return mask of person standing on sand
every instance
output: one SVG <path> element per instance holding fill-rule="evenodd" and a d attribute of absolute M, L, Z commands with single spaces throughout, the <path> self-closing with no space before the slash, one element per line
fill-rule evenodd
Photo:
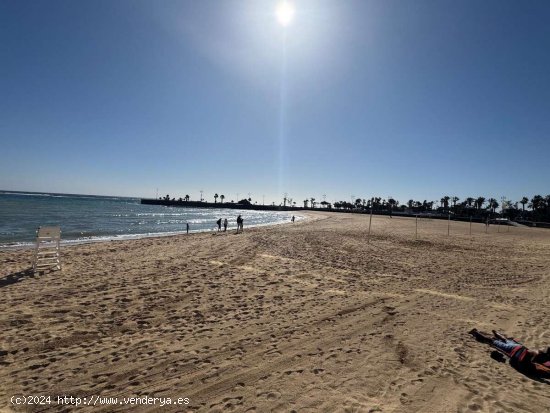
<path fill-rule="evenodd" d="M 238 215 L 237 220 L 237 233 L 239 233 L 239 230 L 240 228 L 242 232 L 242 223 L 243 219 L 242 219 L 241 215 Z"/>
<path fill-rule="evenodd" d="M 225 218 L 223 223 L 224 227 L 224 232 L 228 231 L 227 230 L 228 222 L 227 218 Z"/>
<path fill-rule="evenodd" d="M 189 233 L 189 223 L 186 223 L 186 231 L 188 235 Z"/>
<path fill-rule="evenodd" d="M 291 220 L 293 224 L 295 221 L 295 216 L 292 216 Z"/>
<path fill-rule="evenodd" d="M 221 224 L 222 220 L 221 218 L 216 221 L 218 228 L 218 232 L 222 231 L 221 230 Z"/>

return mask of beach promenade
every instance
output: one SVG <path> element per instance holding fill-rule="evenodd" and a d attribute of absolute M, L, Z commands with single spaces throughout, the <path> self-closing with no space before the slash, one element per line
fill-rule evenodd
<path fill-rule="evenodd" d="M 32 277 L 26 272 L 31 262 L 32 250 L 0 251 L 0 411 L 67 411 L 67 405 L 58 404 L 57 395 L 97 401 L 95 406 L 81 406 L 74 411 L 251 412 L 470 412 L 543 412 L 550 406 L 550 385 L 527 378 L 508 365 L 491 360 L 488 349 L 466 334 L 472 328 L 503 330 L 534 349 L 550 345 L 548 284 L 550 280 L 550 231 L 536 228 L 499 228 L 473 224 L 471 237 L 468 222 L 453 222 L 448 237 L 446 220 L 421 220 L 415 240 L 415 219 L 374 216 L 370 241 L 367 245 L 368 215 L 308 212 L 309 221 L 246 230 L 242 233 L 207 233 L 73 246 L 62 248 L 63 271 Z M 9 399 L 15 395 L 51 396 L 51 405 L 12 405 Z M 159 397 L 158 404 L 132 404 L 127 398 Z M 161 399 L 182 399 L 182 404 L 160 406 Z"/>

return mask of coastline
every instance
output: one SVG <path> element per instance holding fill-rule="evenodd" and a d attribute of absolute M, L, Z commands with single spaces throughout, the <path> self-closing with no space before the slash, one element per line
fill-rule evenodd
<path fill-rule="evenodd" d="M 136 240 L 150 238 L 159 238 L 183 235 L 190 235 L 205 233 L 215 233 L 216 229 L 203 229 L 201 230 L 190 230 L 188 234 L 185 230 L 173 232 L 162 232 L 142 234 L 130 234 L 107 236 L 93 237 L 85 239 L 61 239 L 61 247 L 68 247 L 86 244 L 92 244 L 104 242 L 114 242 Z M 35 242 L 16 242 L 0 244 L 0 251 L 19 250 L 24 250 L 31 249 L 35 246 Z M 271 222 L 256 224 L 245 227 L 250 229 L 254 228 L 276 226 L 291 223 L 286 221 Z M 301 222 L 309 219 L 307 212 L 303 212 L 299 215 L 295 215 L 297 222 Z M 237 230 L 234 226 L 228 227 L 227 232 Z"/>
<path fill-rule="evenodd" d="M 310 213 L 312 218 L 290 225 L 246 229 L 242 234 L 203 233 L 90 244 L 62 248 L 63 271 L 34 276 L 28 273 L 31 250 L 1 251 L 0 302 L 0 410 L 9 406 L 9 396 L 16 394 L 133 397 L 188 397 L 190 410 L 201 412 L 234 410 L 359 411 L 495 411 L 510 404 L 523 411 L 542 411 L 547 404 L 546 386 L 526 378 L 507 365 L 493 362 L 485 348 L 466 334 L 473 327 L 504 330 L 534 349 L 549 345 L 550 337 L 545 327 L 550 311 L 546 304 L 550 259 L 550 234 L 544 230 L 517 227 L 502 233 L 475 223 L 471 237 L 466 223 L 454 222 L 448 237 L 446 221 L 423 221 L 415 241 L 414 218 L 373 217 L 372 237 L 367 245 L 368 217 L 350 214 Z M 100 412 L 113 411 L 113 405 L 93 407 Z M 153 406 L 132 406 L 133 411 L 150 411 Z M 166 411 L 182 411 L 172 405 Z"/>

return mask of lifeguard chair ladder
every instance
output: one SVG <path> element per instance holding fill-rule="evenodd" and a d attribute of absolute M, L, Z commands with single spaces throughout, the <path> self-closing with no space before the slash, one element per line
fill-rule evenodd
<path fill-rule="evenodd" d="M 48 270 L 61 270 L 60 255 L 60 249 L 61 231 L 60 227 L 50 226 L 46 227 L 39 227 L 37 231 L 36 244 L 33 263 L 33 273 L 42 272 Z"/>

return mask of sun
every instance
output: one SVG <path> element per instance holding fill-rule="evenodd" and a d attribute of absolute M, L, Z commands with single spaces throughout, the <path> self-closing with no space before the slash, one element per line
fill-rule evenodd
<path fill-rule="evenodd" d="M 290 3 L 286 1 L 282 1 L 276 8 L 276 16 L 279 23 L 283 26 L 288 26 L 292 22 L 295 13 L 294 6 Z"/>

